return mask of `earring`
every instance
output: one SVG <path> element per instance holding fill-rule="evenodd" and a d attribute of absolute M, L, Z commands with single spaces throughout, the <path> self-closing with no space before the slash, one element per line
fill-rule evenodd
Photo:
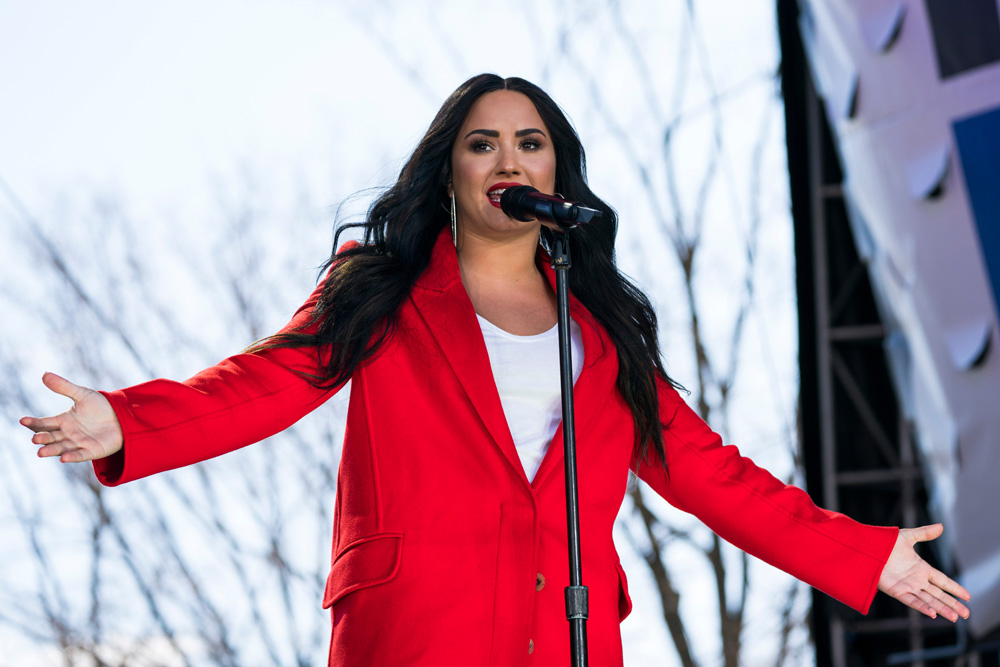
<path fill-rule="evenodd" d="M 450 198 L 451 200 L 450 214 L 451 232 L 453 237 L 453 241 L 457 249 L 457 220 L 455 198 L 453 191 Z"/>

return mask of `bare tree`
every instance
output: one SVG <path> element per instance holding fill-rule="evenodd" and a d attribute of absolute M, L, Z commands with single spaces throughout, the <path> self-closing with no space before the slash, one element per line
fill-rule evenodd
<path fill-rule="evenodd" d="M 657 300 L 670 372 L 690 388 L 692 406 L 728 439 L 740 441 L 791 481 L 795 469 L 794 394 L 782 371 L 794 363 L 794 338 L 774 345 L 763 322 L 788 320 L 792 273 L 773 268 L 790 222 L 784 197 L 776 55 L 758 69 L 730 66 L 736 55 L 717 34 L 721 12 L 738 12 L 733 3 L 557 1 L 522 3 L 521 12 L 533 14 L 538 81 L 572 111 L 590 156 L 590 183 L 621 211 L 620 262 Z M 109 491 L 98 485 L 86 467 L 38 466 L 25 460 L 21 444 L 0 448 L 0 486 L 6 501 L 1 516 L 0 550 L 0 637 L 15 637 L 26 646 L 52 646 L 44 660 L 69 665 L 319 664 L 323 659 L 330 625 L 317 604 L 326 574 L 344 403 L 339 397 L 331 410 L 320 411 L 271 441 L 213 462 Z M 308 264 L 323 261 L 332 215 L 304 186 L 295 202 L 279 201 L 259 169 L 243 166 L 240 177 L 216 183 L 217 209 L 198 221 L 138 220 L 118 195 L 72 194 L 36 215 L 5 188 L 2 227 L 7 238 L 0 303 L 7 320 L 0 341 L 0 409 L 6 441 L 25 439 L 13 425 L 21 415 L 48 412 L 37 382 L 42 361 L 20 351 L 41 350 L 67 374 L 100 387 L 124 386 L 153 377 L 184 377 L 277 328 L 312 286 Z M 774 575 L 635 484 L 616 531 L 647 568 L 663 624 L 681 665 L 799 664 L 808 653 L 802 586 Z M 438 81 L 414 63 L 432 59 L 463 73 L 476 33 L 446 27 L 459 3 L 434 4 L 425 20 L 435 39 L 414 44 L 397 38 L 415 27 L 396 16 L 405 6 L 388 0 L 354 9 L 353 17 L 423 101 L 435 106 L 456 83 Z M 690 611 L 690 600 L 711 600 L 714 619 Z M 631 572 L 637 601 L 643 577 Z M 293 240 L 275 230 L 302 229 Z M 772 615 L 768 621 L 755 620 L 752 610 Z M 764 641 L 745 642 L 749 628 Z M 323 248 L 304 257 L 303 245 Z M 708 576 L 685 576 L 693 568 Z"/>
<path fill-rule="evenodd" d="M 713 74 L 714 55 L 707 37 L 714 26 L 698 14 L 692 2 L 671 3 L 675 31 L 627 16 L 622 3 L 613 2 L 594 8 L 585 23 L 598 25 L 614 36 L 602 43 L 602 57 L 607 57 L 609 43 L 623 52 L 614 76 L 628 80 L 635 88 L 624 103 L 605 94 L 605 76 L 587 55 L 586 27 L 567 24 L 558 41 L 562 63 L 586 89 L 599 126 L 614 139 L 631 174 L 635 193 L 648 204 L 640 210 L 654 222 L 656 235 L 646 232 L 639 273 L 647 285 L 664 285 L 650 267 L 662 269 L 664 258 L 673 259 L 680 281 L 670 292 L 681 297 L 661 319 L 671 322 L 686 321 L 688 353 L 693 362 L 694 379 L 684 377 L 694 409 L 725 436 L 731 434 L 731 398 L 749 378 L 744 370 L 747 326 L 760 307 L 755 291 L 760 280 L 774 280 L 754 261 L 768 225 L 789 223 L 788 217 L 761 209 L 767 163 L 764 156 L 775 147 L 780 103 L 776 98 L 776 70 L 754 72 L 750 78 L 720 86 Z M 753 592 L 751 560 L 706 530 L 680 525 L 653 510 L 643 487 L 634 484 L 629 493 L 636 522 L 623 522 L 625 536 L 646 563 L 659 592 L 663 618 L 682 665 L 691 666 L 716 660 L 693 646 L 691 624 L 704 622 L 686 617 L 680 604 L 683 586 L 673 576 L 668 553 L 683 544 L 687 554 L 700 554 L 708 564 L 718 618 L 721 662 L 729 667 L 741 664 L 748 598 Z M 774 642 L 774 665 L 795 659 L 802 646 L 793 646 L 805 621 L 794 605 L 801 585 L 790 580 L 783 591 L 778 634 Z M 675 70 L 668 76 L 652 64 L 641 33 L 659 28 L 677 38 L 668 66 Z M 724 312 L 718 312 L 718 293 L 705 288 L 707 272 L 726 272 L 738 298 L 725 300 Z M 796 443 L 790 402 L 776 421 L 785 450 L 793 461 Z M 768 89 L 769 95 L 753 109 L 755 126 L 745 111 L 733 112 L 747 103 L 742 94 L 754 87 Z M 678 148 L 693 137 L 702 142 L 703 159 L 692 164 L 690 149 Z M 742 238 L 719 238 L 718 217 L 730 216 L 730 232 L 740 230 Z M 722 334 L 706 335 L 705 315 Z M 686 353 L 679 348 L 668 347 L 668 357 Z M 666 241 L 666 254 L 654 240 L 657 236 Z M 720 210 L 720 200 L 729 200 L 729 211 Z M 737 132 L 742 146 L 733 145 Z M 645 132 L 632 129 L 639 123 Z"/>
<path fill-rule="evenodd" d="M 317 606 L 328 569 L 332 506 L 341 431 L 342 408 L 291 427 L 280 439 L 218 461 L 110 492 L 99 485 L 86 466 L 63 466 L 38 472 L 23 462 L 3 467 L 3 490 L 34 557 L 0 582 L 0 594 L 7 602 L 1 621 L 57 643 L 68 665 L 255 664 L 263 654 L 273 664 L 314 665 L 328 638 L 328 622 Z M 96 197 L 86 210 L 72 213 L 86 231 L 70 240 L 22 208 L 4 222 L 19 238 L 18 249 L 35 257 L 33 279 L 50 285 L 51 304 L 23 301 L 17 293 L 4 293 L 5 307 L 36 329 L 51 330 L 60 365 L 99 386 L 123 386 L 138 377 L 180 377 L 240 346 L 228 340 L 212 349 L 200 327 L 212 328 L 192 304 L 209 309 L 243 345 L 276 325 L 308 290 L 308 279 L 300 281 L 298 295 L 268 279 L 261 258 L 295 251 L 264 236 L 270 212 L 256 208 L 249 178 L 232 199 L 223 196 L 222 225 L 196 238 L 207 243 L 214 262 L 204 262 L 190 241 L 167 241 L 157 249 L 135 232 L 138 226 L 113 197 Z M 45 413 L 36 396 L 37 374 L 27 372 L 28 362 L 5 345 L 0 353 L 7 380 L 0 392 L 0 408 L 8 425 L 21 415 Z M 192 280 L 184 288 L 199 291 L 200 300 L 186 300 L 179 279 L 154 275 L 153 258 Z M 72 548 L 61 541 L 60 534 L 71 536 Z M 45 479 L 41 489 L 32 479 Z"/>

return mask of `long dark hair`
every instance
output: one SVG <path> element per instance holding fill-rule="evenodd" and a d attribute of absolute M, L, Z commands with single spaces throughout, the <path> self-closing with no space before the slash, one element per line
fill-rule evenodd
<path fill-rule="evenodd" d="M 321 373 L 310 378 L 319 387 L 335 387 L 347 381 L 361 362 L 371 357 L 394 332 L 398 311 L 419 275 L 427 268 L 437 236 L 448 222 L 446 183 L 450 174 L 450 156 L 457 134 L 474 104 L 486 93 L 499 90 L 517 91 L 530 98 L 549 131 L 556 154 L 556 190 L 567 198 L 603 212 L 601 223 L 580 227 L 570 235 L 570 248 L 574 261 L 588 270 L 569 272 L 571 291 L 605 329 L 617 350 L 619 365 L 616 387 L 633 415 L 635 434 L 634 451 L 639 460 L 666 463 L 656 384 L 657 376 L 677 386 L 666 374 L 659 355 L 656 315 L 647 297 L 617 270 L 614 259 L 614 243 L 617 230 L 617 213 L 591 191 L 586 182 L 585 154 L 577 133 L 557 104 L 539 87 L 521 78 L 483 74 L 471 78 L 456 89 L 439 110 L 422 140 L 402 169 L 397 181 L 373 203 L 364 222 L 340 225 L 334 237 L 334 252 L 323 268 L 330 269 L 310 321 L 299 330 L 264 339 L 247 349 L 250 353 L 278 347 L 316 346 L 320 351 Z M 363 241 L 338 252 L 339 235 L 349 228 L 363 229 Z"/>

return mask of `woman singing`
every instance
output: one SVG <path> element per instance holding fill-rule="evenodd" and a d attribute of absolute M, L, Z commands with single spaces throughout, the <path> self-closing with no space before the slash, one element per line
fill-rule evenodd
<path fill-rule="evenodd" d="M 332 565 L 322 602 L 332 613 L 331 665 L 566 665 L 570 651 L 563 592 L 568 576 L 554 281 L 546 251 L 553 232 L 538 223 L 509 218 L 498 206 L 507 187 L 528 185 L 602 211 L 600 222 L 571 232 L 571 304 L 583 569 L 590 596 L 589 653 L 591 665 L 622 665 L 619 623 L 631 610 L 627 585 L 612 538 L 612 526 L 625 494 L 630 469 L 677 508 L 693 513 L 726 540 L 864 612 L 878 588 L 930 616 L 967 617 L 968 592 L 918 557 L 912 545 L 939 536 L 940 526 L 904 530 L 868 526 L 815 506 L 804 492 L 778 481 L 719 439 L 683 402 L 660 361 L 655 316 L 647 298 L 617 271 L 614 261 L 616 213 L 587 187 L 583 147 L 564 114 L 542 90 L 522 79 L 480 74 L 461 85 L 446 101 L 392 187 L 376 200 L 363 224 L 363 242 L 347 244 L 331 257 L 325 279 L 282 331 L 184 382 L 156 380 L 118 391 L 95 392 L 46 373 L 45 386 L 75 402 L 71 409 L 55 417 L 23 419 L 41 456 L 68 462 L 91 460 L 102 484 L 115 485 L 206 459 L 267 438 L 315 409 L 350 379 L 351 395 L 336 495 Z"/>

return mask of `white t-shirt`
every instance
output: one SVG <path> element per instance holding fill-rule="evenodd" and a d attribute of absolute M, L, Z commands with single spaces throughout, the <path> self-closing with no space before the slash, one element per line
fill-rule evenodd
<path fill-rule="evenodd" d="M 480 316 L 479 320 L 488 352 L 495 381 L 509 428 L 527 478 L 532 480 L 561 421 L 561 399 L 557 326 L 541 334 L 525 336 L 515 335 L 505 331 Z M 584 355 L 581 332 L 578 325 L 571 320 L 571 332 L 573 375 L 575 383 L 583 367 Z"/>

